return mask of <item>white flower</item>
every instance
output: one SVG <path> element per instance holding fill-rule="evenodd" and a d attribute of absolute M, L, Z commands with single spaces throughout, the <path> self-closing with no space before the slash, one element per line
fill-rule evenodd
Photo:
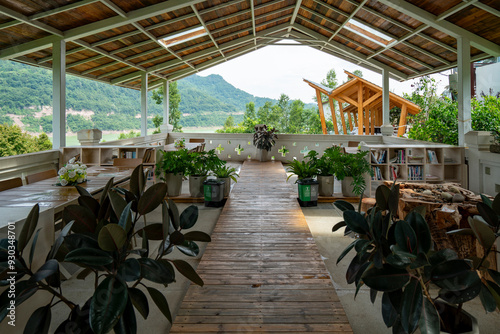
<path fill-rule="evenodd" d="M 68 164 L 65 166 L 67 170 L 71 170 L 75 168 L 76 167 L 72 164 Z"/>
<path fill-rule="evenodd" d="M 68 183 L 69 182 L 65 179 L 60 179 L 60 182 L 62 186 L 66 186 Z"/>
<path fill-rule="evenodd" d="M 83 183 L 84 179 L 82 176 L 81 178 L 79 178 L 77 179 L 77 183 Z"/>
<path fill-rule="evenodd" d="M 70 164 L 76 163 L 75 162 L 75 158 L 71 158 L 68 162 Z"/>
<path fill-rule="evenodd" d="M 58 174 L 60 175 L 64 175 L 67 171 L 68 170 L 64 167 L 63 167 L 59 170 Z"/>
<path fill-rule="evenodd" d="M 74 170 L 72 170 L 68 172 L 68 177 L 70 178 L 74 178 L 76 175 L 76 171 Z"/>
<path fill-rule="evenodd" d="M 87 166 L 85 164 L 81 164 L 80 167 L 85 170 L 87 169 Z"/>

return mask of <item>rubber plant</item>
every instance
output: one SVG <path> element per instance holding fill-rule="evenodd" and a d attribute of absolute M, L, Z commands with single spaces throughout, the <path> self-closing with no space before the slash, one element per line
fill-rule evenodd
<path fill-rule="evenodd" d="M 487 259 L 488 255 L 494 251 L 494 244 L 499 235 L 500 221 L 500 195 L 496 196 L 493 201 L 482 195 L 483 201 L 477 204 L 479 215 L 468 218 L 470 227 L 447 233 L 466 234 L 473 235 L 485 250 L 483 258 L 459 259 L 455 251 L 451 249 L 432 250 L 433 243 L 423 207 L 413 210 L 402 220 L 395 218 L 399 199 L 399 186 L 394 183 L 391 189 L 384 185 L 379 186 L 376 191 L 376 206 L 365 213 L 355 211 L 351 204 L 343 201 L 338 201 L 334 204 L 342 210 L 344 220 L 333 227 L 333 232 L 344 226 L 359 236 L 339 256 L 337 264 L 353 249 L 356 253 L 347 270 L 346 277 L 348 284 L 356 284 L 356 296 L 363 284 L 369 287 L 372 303 L 381 292 L 382 312 L 383 320 L 387 327 L 392 327 L 394 333 L 414 333 L 418 328 L 422 334 L 446 332 L 463 333 L 456 328 L 463 325 L 455 320 L 463 318 L 462 305 L 478 296 L 486 312 L 493 312 L 500 307 L 500 273 L 490 268 Z"/>
<path fill-rule="evenodd" d="M 37 248 L 37 237 L 40 230 L 36 228 L 38 219 L 39 206 L 35 205 L 26 220 L 18 240 L 4 239 L 0 241 L 0 260 L 1 284 L 6 286 L 5 274 L 14 269 L 17 273 L 15 285 L 16 292 L 15 301 L 17 307 L 39 291 L 46 291 L 54 295 L 48 304 L 35 310 L 27 322 L 24 333 L 48 333 L 51 320 L 51 308 L 59 302 L 68 306 L 68 318 L 56 327 L 55 333 L 75 333 L 71 330 L 77 328 L 79 333 L 137 333 L 136 310 L 144 318 L 148 318 L 149 310 L 147 293 L 168 321 L 172 321 L 168 303 L 162 292 L 153 287 L 150 283 L 161 284 L 166 287 L 175 281 L 175 269 L 196 284 L 203 285 L 203 281 L 186 261 L 164 258 L 175 248 L 189 256 L 197 256 L 200 251 L 196 241 L 209 242 L 211 237 L 203 232 L 189 231 L 197 222 L 198 210 L 196 206 L 190 206 L 180 213 L 172 200 L 165 201 L 166 187 L 165 183 L 157 183 L 146 189 L 146 180 L 142 164 L 133 171 L 130 181 L 130 189 L 112 188 L 113 178 L 108 182 L 98 202 L 84 189 L 77 186 L 79 193 L 78 204 L 67 206 L 63 212 L 64 227 L 47 254 L 46 261 L 37 271 L 33 272 L 31 266 L 34 252 L 45 251 Z M 60 262 L 71 262 L 83 268 L 76 278 L 82 279 L 92 274 L 95 281 L 94 288 L 90 292 L 87 300 L 81 304 L 74 303 L 64 296 L 60 276 Z M 162 223 L 146 224 L 138 229 L 139 220 L 160 206 L 162 207 Z M 0 321 L 6 317 L 9 302 L 8 289 L 0 297 Z M 161 241 L 158 251 L 153 252 L 149 245 L 150 240 Z M 15 260 L 8 261 L 9 252 L 14 254 Z M 26 249 L 28 242 L 33 237 L 31 249 Z"/>

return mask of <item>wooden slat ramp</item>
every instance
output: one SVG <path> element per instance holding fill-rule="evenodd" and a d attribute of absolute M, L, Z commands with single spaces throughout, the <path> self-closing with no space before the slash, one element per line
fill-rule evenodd
<path fill-rule="evenodd" d="M 281 162 L 266 162 L 248 161 L 243 164 L 240 178 L 222 212 L 197 271 L 204 280 L 205 285 L 201 287 L 192 284 L 188 290 L 170 333 L 222 333 L 243 332 L 266 333 L 300 333 L 307 332 L 352 333 L 346 314 L 336 294 L 302 212 L 296 200 L 296 193 L 286 181 L 286 174 Z"/>

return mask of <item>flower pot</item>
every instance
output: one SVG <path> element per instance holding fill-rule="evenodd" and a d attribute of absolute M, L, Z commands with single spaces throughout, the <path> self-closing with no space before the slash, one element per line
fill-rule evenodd
<path fill-rule="evenodd" d="M 463 310 L 459 314 L 459 323 L 458 328 L 453 328 L 449 331 L 445 331 L 441 327 L 440 334 L 448 334 L 452 333 L 457 334 L 479 334 L 479 329 L 477 319 L 469 313 Z M 456 322 L 456 306 L 447 304 L 443 302 L 437 301 L 435 304 L 440 316 L 446 324 L 451 323 L 449 324 Z"/>
<path fill-rule="evenodd" d="M 190 196 L 193 197 L 203 197 L 204 191 L 203 186 L 203 182 L 207 179 L 207 175 L 190 175 L 189 178 L 189 186 Z"/>
<path fill-rule="evenodd" d="M 331 196 L 333 195 L 334 181 L 334 176 L 332 175 L 328 175 L 322 176 L 324 175 L 318 175 L 317 178 L 318 184 L 319 182 L 319 187 L 318 191 L 320 196 Z"/>
<path fill-rule="evenodd" d="M 491 146 L 490 144 L 490 152 L 495 153 L 500 153 L 500 145 L 496 144 L 492 144 Z"/>
<path fill-rule="evenodd" d="M 165 176 L 166 183 L 168 188 L 167 195 L 171 197 L 179 196 L 181 192 L 182 187 L 183 175 L 182 173 L 175 174 L 173 173 L 167 173 Z"/>
<path fill-rule="evenodd" d="M 268 160 L 268 151 L 263 149 L 257 149 L 257 153 L 256 156 L 259 161 L 264 162 Z"/>
<path fill-rule="evenodd" d="M 228 197 L 230 192 L 231 182 L 231 178 L 229 177 L 225 178 L 219 178 L 217 179 L 224 182 L 224 197 Z"/>
<path fill-rule="evenodd" d="M 351 177 L 345 177 L 342 181 L 342 192 L 344 197 L 357 197 L 358 195 L 353 192 L 353 188 L 355 188 L 352 186 L 353 178 Z"/>

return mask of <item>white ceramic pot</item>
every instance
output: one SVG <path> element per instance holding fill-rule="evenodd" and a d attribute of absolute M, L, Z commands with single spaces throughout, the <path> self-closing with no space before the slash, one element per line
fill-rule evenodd
<path fill-rule="evenodd" d="M 264 162 L 268 160 L 268 151 L 263 149 L 257 149 L 257 155 L 256 153 L 257 158 L 259 161 Z"/>
<path fill-rule="evenodd" d="M 166 183 L 168 188 L 167 195 L 171 197 L 179 196 L 182 190 L 183 174 L 181 173 L 176 174 L 172 173 L 166 173 L 165 176 Z"/>
<path fill-rule="evenodd" d="M 342 181 L 342 192 L 344 197 L 357 197 L 357 195 L 353 192 L 353 188 L 355 188 L 350 184 L 352 184 L 353 178 L 351 177 L 345 177 Z"/>
<path fill-rule="evenodd" d="M 203 187 L 203 183 L 207 178 L 207 176 L 200 176 L 190 175 L 189 178 L 189 186 L 190 196 L 193 197 L 202 197 L 204 196 Z"/>

